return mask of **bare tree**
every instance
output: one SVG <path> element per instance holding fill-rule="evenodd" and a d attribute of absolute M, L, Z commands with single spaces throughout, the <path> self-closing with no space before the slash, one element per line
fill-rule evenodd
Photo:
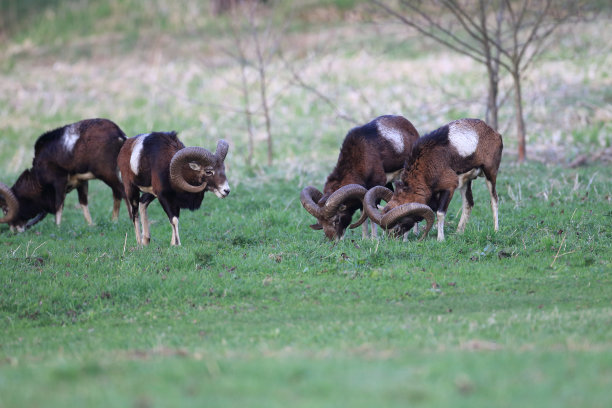
<path fill-rule="evenodd" d="M 268 58 L 276 53 L 278 49 L 278 44 L 272 46 L 269 50 L 271 51 L 268 56 L 264 55 L 264 52 L 257 25 L 255 24 L 254 7 L 250 7 L 250 25 L 252 38 L 254 43 L 256 54 L 256 66 L 259 77 L 259 87 L 261 104 L 264 116 L 267 139 L 267 145 L 268 165 L 272 165 L 273 159 L 273 143 L 271 131 L 271 126 L 270 109 L 268 97 L 268 79 L 266 73 L 266 69 L 269 61 Z"/>
<path fill-rule="evenodd" d="M 250 168 L 253 162 L 254 152 L 254 137 L 253 114 L 251 107 L 251 102 L 250 87 L 247 70 L 248 60 L 244 42 L 236 23 L 236 20 L 230 19 L 229 23 L 233 41 L 235 53 L 229 51 L 225 51 L 229 54 L 239 63 L 241 78 L 240 89 L 242 96 L 243 113 L 246 124 L 247 134 L 248 132 L 247 151 L 247 164 Z"/>
<path fill-rule="evenodd" d="M 542 53 L 555 29 L 578 13 L 583 6 L 581 2 L 542 0 L 440 0 L 435 3 L 410 0 L 399 0 L 399 7 L 390 6 L 388 1 L 378 0 L 371 0 L 371 2 L 416 31 L 484 65 L 488 74 L 487 121 L 493 127 L 498 129 L 498 95 L 501 67 L 512 76 L 513 85 L 518 147 L 518 159 L 520 163 L 526 159 L 526 129 L 522 106 L 521 77 L 534 59 Z"/>
<path fill-rule="evenodd" d="M 238 87 L 241 93 L 242 105 L 241 112 L 245 120 L 248 134 L 248 144 L 247 165 L 252 165 L 255 146 L 255 117 L 261 115 L 264 121 L 266 139 L 267 161 L 268 165 L 272 165 L 274 156 L 271 113 L 271 109 L 274 102 L 269 93 L 271 82 L 268 71 L 272 62 L 280 53 L 280 35 L 274 29 L 272 19 L 267 19 L 267 25 L 262 24 L 263 18 L 258 15 L 258 2 L 245 0 L 240 7 L 235 6 L 231 11 L 232 15 L 228 20 L 229 31 L 233 40 L 232 47 L 224 51 L 240 65 L 240 83 Z M 257 97 L 253 95 L 253 87 L 257 88 L 259 103 L 259 107 L 253 107 L 253 102 Z M 250 73 L 255 73 L 256 79 L 252 79 Z"/>

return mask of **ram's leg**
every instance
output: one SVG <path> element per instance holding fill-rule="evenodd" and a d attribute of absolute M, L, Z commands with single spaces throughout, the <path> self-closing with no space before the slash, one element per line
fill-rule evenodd
<path fill-rule="evenodd" d="M 373 239 L 377 239 L 378 236 L 377 231 L 377 224 L 374 222 L 370 220 L 367 221 L 369 222 L 371 229 L 371 238 Z"/>
<path fill-rule="evenodd" d="M 486 182 L 490 193 L 491 199 L 491 207 L 493 218 L 495 231 L 499 231 L 498 210 L 498 198 L 495 187 L 495 184 L 491 182 L 487 179 Z"/>
<path fill-rule="evenodd" d="M 60 185 L 59 187 L 55 186 L 55 205 L 56 209 L 55 216 L 56 225 L 59 226 L 61 223 L 64 205 L 65 195 L 65 185 Z"/>
<path fill-rule="evenodd" d="M 147 212 L 147 205 L 141 202 L 139 204 L 139 213 L 141 225 L 142 226 L 141 243 L 144 245 L 148 245 L 150 242 L 150 233 L 148 217 Z M 136 225 L 135 228 L 139 228 Z"/>
<path fill-rule="evenodd" d="M 150 203 L 156 198 L 153 194 L 145 193 L 140 199 L 139 208 L 139 212 L 141 221 L 142 229 L 142 244 L 147 246 L 150 242 L 150 226 L 147 213 L 147 208 Z"/>
<path fill-rule="evenodd" d="M 495 231 L 499 231 L 498 212 L 498 196 L 496 190 L 496 181 L 497 169 L 491 169 L 485 168 L 484 170 L 486 182 L 490 194 L 491 200 L 491 207 L 493 218 Z"/>
<path fill-rule="evenodd" d="M 437 218 L 437 241 L 444 241 L 445 238 L 444 233 L 444 228 L 445 216 L 447 212 L 448 206 L 452 198 L 455 189 L 440 191 L 439 198 L 439 204 L 438 209 L 436 214 Z"/>
<path fill-rule="evenodd" d="M 77 187 L 77 190 L 79 203 L 83 212 L 84 217 L 89 225 L 93 225 L 93 221 L 90 213 L 88 207 L 88 181 L 81 181 Z"/>
<path fill-rule="evenodd" d="M 170 203 L 164 196 L 159 196 L 158 198 L 162 206 L 168 217 L 172 227 L 172 232 L 171 245 L 181 246 L 178 225 L 179 224 L 180 206 Z"/>
<path fill-rule="evenodd" d="M 108 172 L 108 174 L 98 174 L 97 177 L 111 188 L 113 196 L 113 200 L 112 221 L 117 221 L 120 209 L 120 205 L 121 201 L 124 197 L 125 193 L 120 180 L 117 172 Z"/>
<path fill-rule="evenodd" d="M 63 210 L 63 201 L 56 210 L 55 215 L 55 221 L 57 226 L 59 226 L 61 223 L 62 216 Z"/>
<path fill-rule="evenodd" d="M 180 246 L 181 244 L 180 242 L 179 231 L 178 227 L 179 221 L 178 217 L 174 217 L 171 219 L 172 229 L 173 227 L 172 234 L 171 245 Z"/>
<path fill-rule="evenodd" d="M 474 205 L 473 197 L 472 192 L 471 185 L 472 181 L 470 180 L 462 185 L 459 189 L 461 195 L 462 201 L 462 212 L 460 220 L 457 228 L 457 232 L 463 233 L 467 223 L 471 214 L 471 211 Z"/>
<path fill-rule="evenodd" d="M 377 224 L 368 219 L 367 219 L 363 222 L 362 227 L 362 239 L 366 239 L 370 236 L 372 240 L 377 238 Z M 368 225 L 370 226 L 368 229 Z"/>
<path fill-rule="evenodd" d="M 67 184 L 68 179 L 66 174 L 58 172 L 49 171 L 49 174 L 46 174 L 45 177 L 53 177 L 51 183 L 53 186 L 54 192 L 54 196 L 55 216 L 56 224 L 58 227 L 61 223 L 62 216 L 66 194 Z M 44 178 L 43 177 L 43 182 L 46 182 Z"/>
<path fill-rule="evenodd" d="M 129 216 L 132 221 L 134 228 L 137 244 L 140 245 L 142 244 L 139 225 L 138 226 L 139 218 L 139 206 L 140 192 L 138 188 L 134 186 L 129 183 L 125 183 L 124 185 L 126 197 L 126 204 Z"/>

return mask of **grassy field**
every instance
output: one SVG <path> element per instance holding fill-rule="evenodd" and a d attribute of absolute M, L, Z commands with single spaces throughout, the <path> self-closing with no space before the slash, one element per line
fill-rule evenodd
<path fill-rule="evenodd" d="M 90 207 L 96 226 L 87 227 L 73 193 L 68 198 L 61 228 L 49 217 L 25 233 L 16 235 L 0 224 L 0 407 L 73 406 L 297 406 L 501 406 L 608 407 L 612 402 L 612 166 L 605 161 L 570 170 L 565 165 L 579 154 L 593 154 L 612 145 L 610 63 L 609 22 L 604 15 L 588 24 L 566 28 L 529 74 L 525 91 L 531 158 L 524 166 L 515 164 L 511 108 L 502 109 L 505 151 L 498 180 L 501 230 L 494 234 L 486 189 L 481 179 L 474 184 L 475 207 L 464 235 L 455 234 L 461 204 L 457 196 L 450 206 L 444 243 L 437 243 L 434 234 L 426 241 L 362 240 L 358 230 L 334 245 L 307 226 L 314 221 L 299 204 L 299 192 L 306 184 L 321 187 L 347 130 L 353 126 L 306 88 L 292 85 L 285 64 L 273 59 L 270 70 L 276 156 L 274 166 L 266 166 L 261 117 L 256 118 L 256 164 L 245 164 L 247 137 L 240 108 L 239 70 L 222 50 L 231 47 L 223 20 L 213 19 L 199 2 L 155 0 L 144 12 L 137 1 L 64 1 L 13 23 L 0 42 L 0 181 L 10 184 L 31 162 L 33 141 L 45 130 L 87 117 L 102 116 L 115 120 L 129 136 L 148 131 L 177 129 L 185 143 L 213 148 L 218 137 L 229 139 L 228 171 L 232 192 L 225 201 L 208 194 L 200 211 L 181 213 L 181 248 L 170 248 L 170 224 L 158 203 L 150 205 L 152 241 L 148 248 L 138 249 L 123 205 L 119 222 L 111 223 L 112 194 L 101 182 L 90 182 Z M 329 1 L 312 2 L 292 9 L 292 23 L 282 37 L 290 62 L 343 112 L 361 122 L 385 113 L 403 113 L 422 133 L 459 116 L 482 116 L 484 92 L 479 66 L 389 24 L 365 23 L 367 7 L 361 2 L 343 2 L 344 9 Z M 16 17 L 26 12 L 6 7 Z"/>

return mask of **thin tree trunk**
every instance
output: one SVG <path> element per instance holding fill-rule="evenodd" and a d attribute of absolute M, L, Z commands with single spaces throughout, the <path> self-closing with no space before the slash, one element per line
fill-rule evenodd
<path fill-rule="evenodd" d="M 522 105 L 522 96 L 520 76 L 519 68 L 517 67 L 512 73 L 514 89 L 514 100 L 516 117 L 518 148 L 518 162 L 521 163 L 525 161 L 526 157 L 526 131 Z"/>
<path fill-rule="evenodd" d="M 265 71 L 263 67 L 260 71 L 260 84 L 262 104 L 264 112 L 267 140 L 268 165 L 272 165 L 273 161 L 273 143 L 271 131 L 271 122 L 267 98 L 267 87 Z"/>
<path fill-rule="evenodd" d="M 485 58 L 485 64 L 489 82 L 488 86 L 487 105 L 485 118 L 487 123 L 495 129 L 498 129 L 498 115 L 497 108 L 498 86 L 498 71 L 499 67 L 492 55 L 492 49 L 487 26 L 487 4 L 485 4 L 484 0 L 480 0 L 479 5 L 479 9 L 480 17 L 479 21 L 482 38 L 482 52 Z"/>
<path fill-rule="evenodd" d="M 252 114 L 250 106 L 250 99 L 248 87 L 248 83 L 246 73 L 246 66 L 241 62 L 241 74 L 242 82 L 241 80 L 243 94 L 244 106 L 244 111 L 248 135 L 248 147 L 247 164 L 250 168 L 252 165 L 254 154 L 254 138 L 253 131 Z"/>
<path fill-rule="evenodd" d="M 269 103 L 267 95 L 267 89 L 268 87 L 266 71 L 266 62 L 262 47 L 261 41 L 255 22 L 255 15 L 254 17 L 255 6 L 252 6 L 249 17 L 250 18 L 251 34 L 254 42 L 257 60 L 257 66 L 259 75 L 260 93 L 261 101 L 265 122 L 267 142 L 267 161 L 268 165 L 273 165 L 273 140 L 271 132 L 271 121 Z"/>
<path fill-rule="evenodd" d="M 486 122 L 494 129 L 498 130 L 498 111 L 497 107 L 498 91 L 498 76 L 493 66 L 488 65 L 487 68 L 489 82 L 488 91 L 487 105 L 486 116 Z"/>

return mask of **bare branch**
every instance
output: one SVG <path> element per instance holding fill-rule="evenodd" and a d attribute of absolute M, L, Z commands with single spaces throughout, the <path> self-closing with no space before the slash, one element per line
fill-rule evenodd
<path fill-rule="evenodd" d="M 485 42 L 485 37 L 486 25 L 482 26 L 483 25 L 477 23 L 468 13 L 457 4 L 456 0 L 442 0 L 443 5 L 445 5 L 455 16 L 470 36 L 483 45 Z M 481 7 L 482 9 L 482 2 Z"/>
<path fill-rule="evenodd" d="M 402 4 L 414 11 L 427 21 L 430 27 L 435 29 L 431 32 L 424 29 L 418 24 L 410 20 L 403 15 L 388 6 L 379 0 L 370 0 L 374 3 L 406 25 L 415 29 L 420 33 L 444 45 L 453 50 L 469 57 L 481 63 L 485 63 L 481 51 L 465 42 L 453 34 L 452 32 L 433 20 L 424 12 L 409 2 L 402 0 Z M 452 40 L 457 43 L 457 45 L 437 34 L 435 30 L 440 32 L 447 36 Z"/>
<path fill-rule="evenodd" d="M 306 83 L 299 73 L 295 69 L 281 54 L 281 57 L 286 69 L 290 72 L 294 83 L 302 88 L 315 95 L 329 106 L 330 106 L 335 113 L 337 117 L 347 121 L 353 124 L 358 125 L 359 121 L 354 118 L 347 115 L 339 110 L 335 102 L 331 98 L 324 94 L 316 88 Z"/>

